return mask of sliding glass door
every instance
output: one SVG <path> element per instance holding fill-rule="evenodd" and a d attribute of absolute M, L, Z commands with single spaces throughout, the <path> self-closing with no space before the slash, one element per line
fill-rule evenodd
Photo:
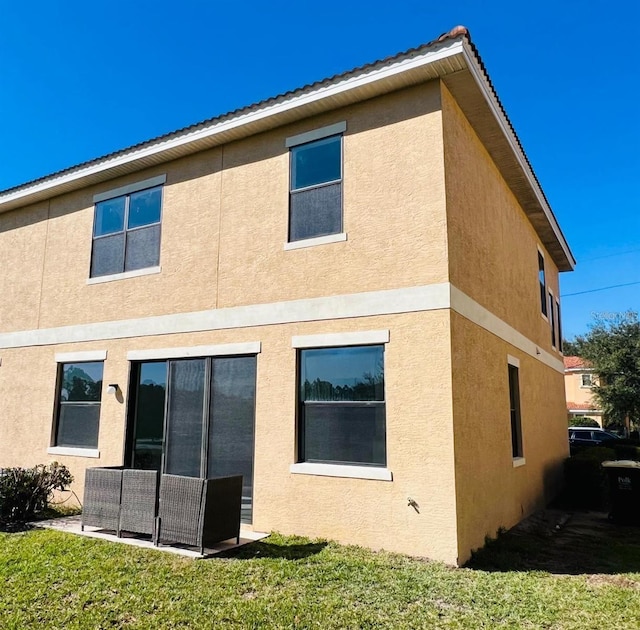
<path fill-rule="evenodd" d="M 168 474 L 198 477 L 243 474 L 243 522 L 251 522 L 252 511 L 256 375 L 256 356 L 238 356 L 234 357 L 215 357 L 148 362 L 134 364 L 132 374 L 136 387 L 134 404 L 135 414 L 129 445 L 130 459 L 134 467 L 160 470 Z"/>

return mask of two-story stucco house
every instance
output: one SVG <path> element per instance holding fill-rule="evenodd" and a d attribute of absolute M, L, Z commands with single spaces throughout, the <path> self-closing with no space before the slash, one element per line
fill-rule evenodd
<path fill-rule="evenodd" d="M 510 527 L 554 496 L 568 446 L 559 322 L 558 272 L 572 270 L 574 259 L 467 31 L 461 26 L 431 43 L 0 193 L 0 466 L 29 465 L 56 459 L 70 467 L 80 496 L 86 467 L 125 464 L 196 476 L 242 472 L 244 476 L 244 520 L 255 529 L 328 538 L 461 564 L 500 527 Z"/>

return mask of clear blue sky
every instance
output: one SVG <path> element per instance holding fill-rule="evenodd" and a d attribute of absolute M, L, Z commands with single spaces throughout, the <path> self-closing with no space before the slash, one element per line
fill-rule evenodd
<path fill-rule="evenodd" d="M 344 1 L 195 2 L 79 1 L 18 3 L 0 0 L 0 190 L 29 180 L 424 43 L 459 23 L 467 26 L 579 263 L 575 272 L 562 275 L 564 333 L 569 338 L 586 331 L 593 314 L 640 310 L 640 285 L 572 296 L 567 294 L 640 281 L 640 74 L 636 41 L 640 6 L 635 0 L 506 2 Z"/>

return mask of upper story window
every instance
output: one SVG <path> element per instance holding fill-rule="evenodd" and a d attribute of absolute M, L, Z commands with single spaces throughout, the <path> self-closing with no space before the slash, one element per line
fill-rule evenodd
<path fill-rule="evenodd" d="M 545 264 L 544 255 L 538 249 L 538 266 L 539 270 L 538 273 L 540 289 L 541 311 L 544 316 L 548 316 L 547 293 L 545 271 Z"/>
<path fill-rule="evenodd" d="M 556 321 L 554 315 L 554 296 L 550 290 L 548 295 L 549 299 L 548 310 L 548 315 L 550 323 L 551 343 L 553 348 L 559 347 L 555 345 L 557 344 L 556 337 L 557 330 L 556 327 Z"/>
<path fill-rule="evenodd" d="M 162 204 L 162 191 L 165 175 L 99 194 L 94 197 L 95 209 L 91 271 L 91 278 L 127 272 L 159 266 Z"/>
<path fill-rule="evenodd" d="M 306 133 L 301 134 L 287 139 L 286 146 L 290 148 L 290 195 L 289 218 L 289 242 L 293 242 L 342 233 L 343 226 L 342 195 L 342 134 L 346 129 L 346 123 L 342 122 Z"/>
<path fill-rule="evenodd" d="M 581 387 L 588 388 L 594 387 L 593 386 L 593 379 L 592 374 L 588 373 L 584 374 L 581 374 Z"/>

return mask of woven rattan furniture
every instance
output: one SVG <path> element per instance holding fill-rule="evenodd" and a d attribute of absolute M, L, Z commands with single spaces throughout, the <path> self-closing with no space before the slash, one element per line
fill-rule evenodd
<path fill-rule="evenodd" d="M 158 491 L 158 475 L 157 471 L 130 469 L 123 469 L 122 474 L 122 487 L 120 507 L 119 530 L 129 532 L 153 535 L 157 511 Z"/>
<path fill-rule="evenodd" d="M 97 467 L 87 469 L 85 476 L 85 486 L 81 525 L 82 531 L 86 525 L 104 529 L 113 530 L 119 533 L 119 524 L 123 471 L 121 467 Z"/>
<path fill-rule="evenodd" d="M 158 516 L 155 542 L 174 542 L 199 548 L 202 555 L 204 549 L 222 541 L 233 538 L 239 543 L 242 492 L 242 475 L 204 479 L 172 475 L 162 475 L 160 484 Z"/>

